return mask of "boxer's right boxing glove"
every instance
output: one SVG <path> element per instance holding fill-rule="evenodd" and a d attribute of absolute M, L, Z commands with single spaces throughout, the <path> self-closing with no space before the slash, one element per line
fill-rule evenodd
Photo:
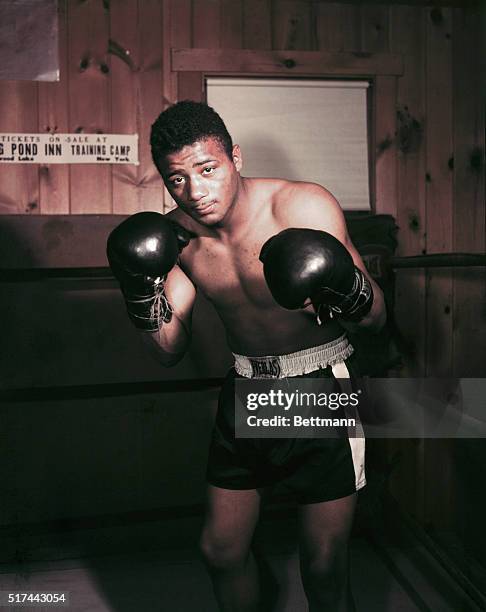
<path fill-rule="evenodd" d="M 162 214 L 147 211 L 135 214 L 127 218 L 110 233 L 107 243 L 107 257 L 114 275 L 118 279 L 126 304 L 129 317 L 136 327 L 144 331 L 154 332 L 159 330 L 161 325 L 170 321 L 172 317 L 172 309 L 164 292 L 165 277 L 175 264 L 180 253 L 192 236 L 186 229 L 169 220 Z"/>

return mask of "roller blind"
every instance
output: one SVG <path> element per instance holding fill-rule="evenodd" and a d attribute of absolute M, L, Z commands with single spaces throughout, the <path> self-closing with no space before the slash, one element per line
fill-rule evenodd
<path fill-rule="evenodd" d="M 319 183 L 331 191 L 345 210 L 370 210 L 368 148 L 367 102 L 368 81 L 350 81 L 211 77 L 206 80 L 207 102 L 222 116 L 235 142 L 241 146 L 244 160 L 243 176 L 274 177 Z"/>

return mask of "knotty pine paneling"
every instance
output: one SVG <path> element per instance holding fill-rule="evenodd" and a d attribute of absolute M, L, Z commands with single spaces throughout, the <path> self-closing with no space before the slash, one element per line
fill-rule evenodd
<path fill-rule="evenodd" d="M 482 85 L 484 81 L 484 63 L 478 61 L 478 51 L 481 47 L 482 25 L 479 9 L 454 9 L 452 38 L 453 50 L 453 137 L 454 143 L 453 162 L 454 166 L 453 175 L 454 204 L 453 209 L 453 248 L 458 251 L 477 252 L 486 252 L 484 160 L 484 113 Z M 458 376 L 486 376 L 486 297 L 485 268 L 455 270 L 453 277 L 453 373 Z"/>
<path fill-rule="evenodd" d="M 111 51 L 110 62 L 111 66 L 110 75 L 110 80 L 112 91 L 123 92 L 123 95 L 111 96 L 111 128 L 114 133 L 137 133 L 139 129 L 141 93 L 140 82 L 141 60 L 140 37 L 138 19 L 138 0 L 127 0 L 122 3 L 115 3 L 110 6 L 110 37 Z M 140 166 L 126 165 L 113 166 L 112 180 L 113 184 L 113 214 L 129 214 L 140 210 L 139 192 L 138 186 L 142 172 Z M 140 152 L 145 151 L 147 147 L 147 142 L 139 142 Z"/>
<path fill-rule="evenodd" d="M 0 164 L 0 214 L 39 214 L 39 171 L 35 165 L 27 164 Z M 37 132 L 38 92 L 36 84 L 32 82 L 20 81 L 2 81 L 0 85 L 0 102 L 2 109 L 0 116 L 0 132 Z"/>
<path fill-rule="evenodd" d="M 220 0 L 193 0 L 192 7 L 192 46 L 198 48 L 220 48 L 221 7 Z"/>
<path fill-rule="evenodd" d="M 398 254 L 403 256 L 426 253 L 426 182 L 425 153 L 426 149 L 425 128 L 425 40 L 426 9 L 407 6 L 393 6 L 390 10 L 391 51 L 402 53 L 405 67 L 403 76 L 398 81 L 396 112 L 397 116 L 397 144 L 398 200 L 397 223 L 400 228 Z M 419 375 L 425 371 L 425 273 L 423 269 L 401 270 L 396 276 L 396 316 L 403 334 L 407 341 L 407 356 L 405 373 L 409 375 Z M 416 307 L 411 310 L 407 297 L 414 294 Z"/>
<path fill-rule="evenodd" d="M 103 3 L 96 0 L 88 0 L 84 3 L 68 2 L 68 45 L 69 49 L 68 82 L 69 132 L 104 133 L 111 131 L 110 92 L 110 58 L 108 54 L 109 24 L 109 14 Z M 81 214 L 94 212 L 107 213 L 112 212 L 112 196 L 111 169 L 109 165 L 95 164 L 72 164 L 70 168 L 70 213 Z"/>
<path fill-rule="evenodd" d="M 163 0 L 163 13 L 162 17 L 164 30 L 164 57 L 166 72 L 163 85 L 164 91 L 164 103 L 166 104 L 175 102 L 177 98 L 177 75 L 170 71 L 170 49 L 191 47 L 192 43 L 192 7 L 191 0 Z"/>
<path fill-rule="evenodd" d="M 273 49 L 298 50 L 315 50 L 316 46 L 314 23 L 312 11 L 312 7 L 303 0 L 274 0 L 272 7 L 272 39 Z"/>
<path fill-rule="evenodd" d="M 390 43 L 389 39 L 390 19 L 389 14 L 391 9 L 386 5 L 372 5 L 364 4 L 359 6 L 360 12 L 360 28 L 361 50 L 368 52 L 384 52 L 389 51 Z"/>
<path fill-rule="evenodd" d="M 351 51 L 360 49 L 361 43 L 361 22 L 359 6 L 352 4 L 324 3 L 318 3 L 315 8 L 315 12 L 317 44 L 319 50 Z"/>
<path fill-rule="evenodd" d="M 221 0 L 220 27 L 220 39 L 219 43 L 221 48 L 242 48 L 243 44 L 243 0 Z"/>
<path fill-rule="evenodd" d="M 140 142 L 140 165 L 139 169 L 140 181 L 138 185 L 140 206 L 140 210 L 160 210 L 162 205 L 162 183 L 157 171 L 152 162 L 149 143 L 150 126 L 164 107 L 163 92 L 163 84 L 165 77 L 163 61 L 163 50 L 164 42 L 163 35 L 162 6 L 160 0 L 147 0 L 138 3 L 139 11 L 138 17 L 139 23 L 140 59 L 137 117 Z"/>
<path fill-rule="evenodd" d="M 395 136 L 396 132 L 396 111 L 397 79 L 392 76 L 377 76 L 373 84 L 374 90 L 373 94 L 374 108 L 371 136 L 373 140 L 374 162 L 374 178 L 372 189 L 375 195 L 375 212 L 382 214 L 389 214 L 397 218 L 397 144 Z"/>
<path fill-rule="evenodd" d="M 406 6 L 392 6 L 390 10 L 390 51 L 403 54 L 404 74 L 398 81 L 396 106 L 397 124 L 396 144 L 397 150 L 397 223 L 399 227 L 399 242 L 397 251 L 399 255 L 411 255 L 424 252 L 426 236 L 425 199 L 425 138 L 423 133 L 425 116 L 425 91 L 424 56 L 426 12 L 421 8 Z M 410 270 L 402 269 L 395 276 L 395 316 L 404 339 L 406 349 L 405 366 L 401 374 L 407 376 L 421 376 L 424 371 L 426 345 L 425 322 L 425 273 L 423 269 Z M 401 458 L 390 478 L 389 485 L 394 497 L 409 514 L 423 520 L 426 483 L 421 476 L 424 472 L 424 440 L 392 440 L 385 440 L 389 458 L 398 452 Z M 411 308 L 411 296 L 415 306 Z"/>
<path fill-rule="evenodd" d="M 61 0 L 58 5 L 59 9 L 58 34 L 59 40 L 59 49 L 60 81 L 55 83 L 39 83 L 38 88 L 39 95 L 38 102 L 39 123 L 38 128 L 39 132 L 62 133 L 69 133 L 68 82 L 66 76 L 68 72 L 68 45 L 67 8 L 65 0 Z M 70 169 L 68 165 L 60 164 L 47 164 L 39 168 L 40 199 L 39 204 L 40 214 L 70 214 Z"/>
<path fill-rule="evenodd" d="M 247 49 L 263 49 L 268 50 L 272 48 L 271 6 L 271 0 L 244 0 L 243 5 L 243 47 Z"/>
<path fill-rule="evenodd" d="M 452 227 L 453 209 L 452 195 L 453 183 L 453 175 L 451 161 L 453 153 L 452 132 L 452 85 L 451 81 L 452 59 L 451 37 L 452 23 L 450 8 L 427 8 L 427 51 L 426 74 L 427 85 L 426 102 L 426 212 L 427 237 L 426 248 L 428 253 L 451 252 L 453 245 Z M 452 277 L 449 269 L 428 269 L 426 273 L 426 322 L 427 348 L 425 373 L 429 376 L 446 376 L 450 374 L 452 363 Z"/>

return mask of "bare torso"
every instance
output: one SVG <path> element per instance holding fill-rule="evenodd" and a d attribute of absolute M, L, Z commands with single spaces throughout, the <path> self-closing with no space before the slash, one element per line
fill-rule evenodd
<path fill-rule="evenodd" d="M 288 353 L 327 342 L 341 335 L 343 330 L 338 323 L 331 321 L 319 327 L 312 307 L 294 311 L 285 310 L 276 303 L 267 288 L 263 274 L 263 266 L 259 259 L 260 250 L 265 241 L 289 225 L 275 214 L 278 206 L 291 196 L 296 184 L 274 179 L 243 179 L 245 187 L 244 210 L 238 210 L 239 219 L 233 231 L 221 234 L 199 224 L 179 209 L 172 211 L 170 217 L 196 234 L 180 256 L 180 267 L 196 286 L 213 304 L 225 327 L 230 348 L 233 352 L 251 356 L 271 355 Z"/>

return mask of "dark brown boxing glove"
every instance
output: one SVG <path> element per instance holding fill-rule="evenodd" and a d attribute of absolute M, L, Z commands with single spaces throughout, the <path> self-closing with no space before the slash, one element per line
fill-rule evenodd
<path fill-rule="evenodd" d="M 172 317 L 172 308 L 165 295 L 164 286 L 166 276 L 176 263 L 179 254 L 194 235 L 162 214 L 147 211 L 135 214 L 127 218 L 110 233 L 107 243 L 107 257 L 114 275 L 118 279 L 126 304 L 129 317 L 136 327 L 144 331 L 154 332 L 159 330 L 161 325 L 170 321 Z"/>
<path fill-rule="evenodd" d="M 361 270 L 355 266 L 351 255 L 341 242 L 329 233 L 319 230 L 295 228 L 289 228 L 270 238 L 262 247 L 260 258 L 264 265 L 264 273 L 267 284 L 275 300 L 283 307 L 289 309 L 301 308 L 311 301 L 319 315 L 324 308 L 332 315 L 349 321 L 358 322 L 368 314 L 373 302 L 373 293 L 371 285 Z"/>

